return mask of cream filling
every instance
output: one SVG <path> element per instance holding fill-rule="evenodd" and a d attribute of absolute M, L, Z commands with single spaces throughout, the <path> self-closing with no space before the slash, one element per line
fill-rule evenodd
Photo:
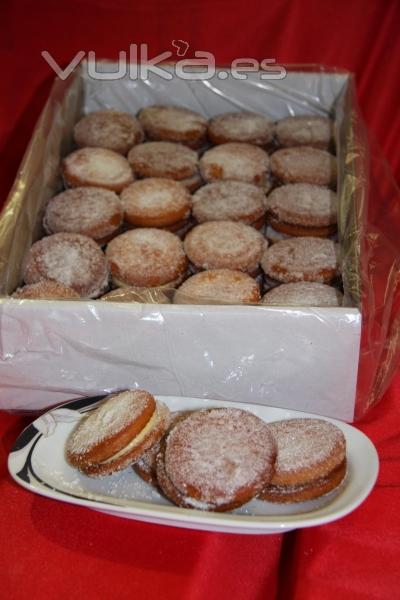
<path fill-rule="evenodd" d="M 150 419 L 136 437 L 135 437 L 124 447 L 116 453 L 107 459 L 99 463 L 101 464 L 107 464 L 127 454 L 142 442 L 159 419 L 159 413 L 157 407 Z"/>

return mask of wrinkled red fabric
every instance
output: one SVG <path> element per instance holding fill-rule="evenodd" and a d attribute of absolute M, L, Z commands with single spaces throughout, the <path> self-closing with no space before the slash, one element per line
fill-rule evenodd
<path fill-rule="evenodd" d="M 14 485 L 6 471 L 7 454 L 27 419 L 0 413 L 1 444 L 0 449 L 0 584 L 3 597 L 22 598 L 152 598 L 196 600 L 229 598 L 250 600 L 279 599 L 391 599 L 398 596 L 400 547 L 400 480 L 400 417 L 399 413 L 400 375 L 382 400 L 358 426 L 376 443 L 382 461 L 378 485 L 362 506 L 346 518 L 326 526 L 298 531 L 282 536 L 242 536 L 182 530 L 129 521 L 42 498 Z M 120 50 L 128 51 L 130 43 L 148 43 L 150 56 L 173 49 L 172 40 L 180 39 L 189 42 L 188 58 L 197 50 L 213 52 L 217 62 L 225 63 L 239 57 L 275 58 L 278 63 L 320 63 L 355 71 L 360 105 L 369 128 L 378 140 L 398 180 L 400 176 L 398 86 L 400 67 L 400 4 L 394 1 L 364 0 L 343 1 L 293 0 L 235 2 L 231 0 L 192 0 L 163 2 L 156 0 L 133 4 L 132 0 L 71 0 L 67 3 L 40 0 L 21 2 L 3 1 L 0 6 L 0 48 L 2 69 L 0 101 L 0 202 L 5 199 L 54 76 L 40 52 L 47 49 L 58 63 L 65 67 L 79 50 L 96 52 L 97 58 L 117 58 Z"/>

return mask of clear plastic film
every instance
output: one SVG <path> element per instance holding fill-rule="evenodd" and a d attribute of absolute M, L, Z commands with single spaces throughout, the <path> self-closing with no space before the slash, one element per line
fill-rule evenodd
<path fill-rule="evenodd" d="M 314 412 L 347 420 L 360 417 L 381 397 L 396 366 L 399 353 L 399 251 L 400 215 L 398 191 L 375 145 L 371 151 L 356 102 L 353 79 L 348 73 L 307 66 L 289 69 L 284 80 L 261 80 L 258 73 L 250 73 L 247 80 L 213 78 L 206 81 L 166 80 L 154 75 L 145 81 L 126 77 L 112 81 L 90 78 L 84 66 L 64 82 L 56 81 L 32 138 L 15 183 L 0 218 L 0 286 L 5 296 L 21 284 L 21 260 L 33 242 L 41 236 L 41 221 L 45 204 L 62 186 L 59 170 L 60 158 L 72 149 L 72 127 L 82 114 L 111 106 L 134 114 L 143 106 L 158 103 L 179 104 L 210 116 L 242 108 L 264 114 L 275 120 L 289 115 L 310 114 L 329 115 L 335 117 L 339 180 L 339 234 L 346 306 L 338 308 L 273 308 L 265 306 L 197 306 L 173 304 L 173 290 L 114 290 L 105 300 L 53 301 L 17 300 L 4 297 L 0 302 L 0 410 L 40 410 L 71 398 L 106 393 L 127 387 L 143 387 L 155 393 L 194 396 L 252 402 Z M 105 62 L 96 64 L 97 71 L 116 71 L 115 65 Z"/>

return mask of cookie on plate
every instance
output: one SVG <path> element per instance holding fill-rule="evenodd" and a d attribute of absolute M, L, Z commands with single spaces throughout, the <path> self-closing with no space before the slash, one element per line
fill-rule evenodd
<path fill-rule="evenodd" d="M 104 399 L 98 407 L 82 418 L 67 440 L 66 449 L 66 456 L 69 463 L 87 475 L 94 477 L 108 475 L 125 468 L 131 464 L 162 437 L 169 425 L 169 410 L 166 405 L 156 399 L 149 393 L 143 390 L 128 390 L 111 395 Z"/>
<path fill-rule="evenodd" d="M 342 432 L 336 425 L 321 419 L 301 418 L 269 423 L 269 428 L 277 446 L 277 454 L 274 473 L 270 482 L 258 496 L 262 500 L 281 503 L 300 502 L 314 499 L 332 491 L 342 482 L 346 474 L 346 441 Z"/>
<path fill-rule="evenodd" d="M 267 424 L 257 416 L 244 410 L 233 408 L 213 408 L 194 412 L 174 427 L 166 437 L 156 460 L 156 468 L 158 484 L 166 496 L 173 502 L 179 506 L 215 511 L 227 511 L 243 505 L 260 492 L 271 479 L 275 464 L 276 447 Z"/>

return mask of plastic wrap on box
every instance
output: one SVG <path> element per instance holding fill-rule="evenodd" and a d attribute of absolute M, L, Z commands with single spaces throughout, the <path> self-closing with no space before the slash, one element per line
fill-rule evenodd
<path fill-rule="evenodd" d="M 264 114 L 275 120 L 289 115 L 314 114 L 335 116 L 338 163 L 339 233 L 346 305 L 340 308 L 274 308 L 263 306 L 189 306 L 169 305 L 157 294 L 147 293 L 145 298 L 132 296 L 129 302 L 16 300 L 4 297 L 0 302 L 0 408 L 8 410 L 39 410 L 77 396 L 86 396 L 128 387 L 143 387 L 158 394 L 194 396 L 253 402 L 308 411 L 349 420 L 361 416 L 381 396 L 397 363 L 399 352 L 399 237 L 400 223 L 398 191 L 387 173 L 376 173 L 384 164 L 380 155 L 370 154 L 365 130 L 356 103 L 352 75 L 316 67 L 289 70 L 284 80 L 261 80 L 258 73 L 250 73 L 248 79 L 239 81 L 233 78 L 191 81 L 174 78 L 168 81 L 152 75 L 147 81 L 124 78 L 113 81 L 92 80 L 83 67 L 65 82 L 57 81 L 39 121 L 0 220 L 0 282 L 2 294 L 8 294 L 21 284 L 21 262 L 30 245 L 41 235 L 41 219 L 46 202 L 61 188 L 59 161 L 72 147 L 72 126 L 83 113 L 110 106 L 133 113 L 144 106 L 157 103 L 172 103 L 192 108 L 209 117 L 226 111 L 246 109 Z M 115 70 L 115 65 L 105 62 L 97 65 L 98 70 Z"/>

